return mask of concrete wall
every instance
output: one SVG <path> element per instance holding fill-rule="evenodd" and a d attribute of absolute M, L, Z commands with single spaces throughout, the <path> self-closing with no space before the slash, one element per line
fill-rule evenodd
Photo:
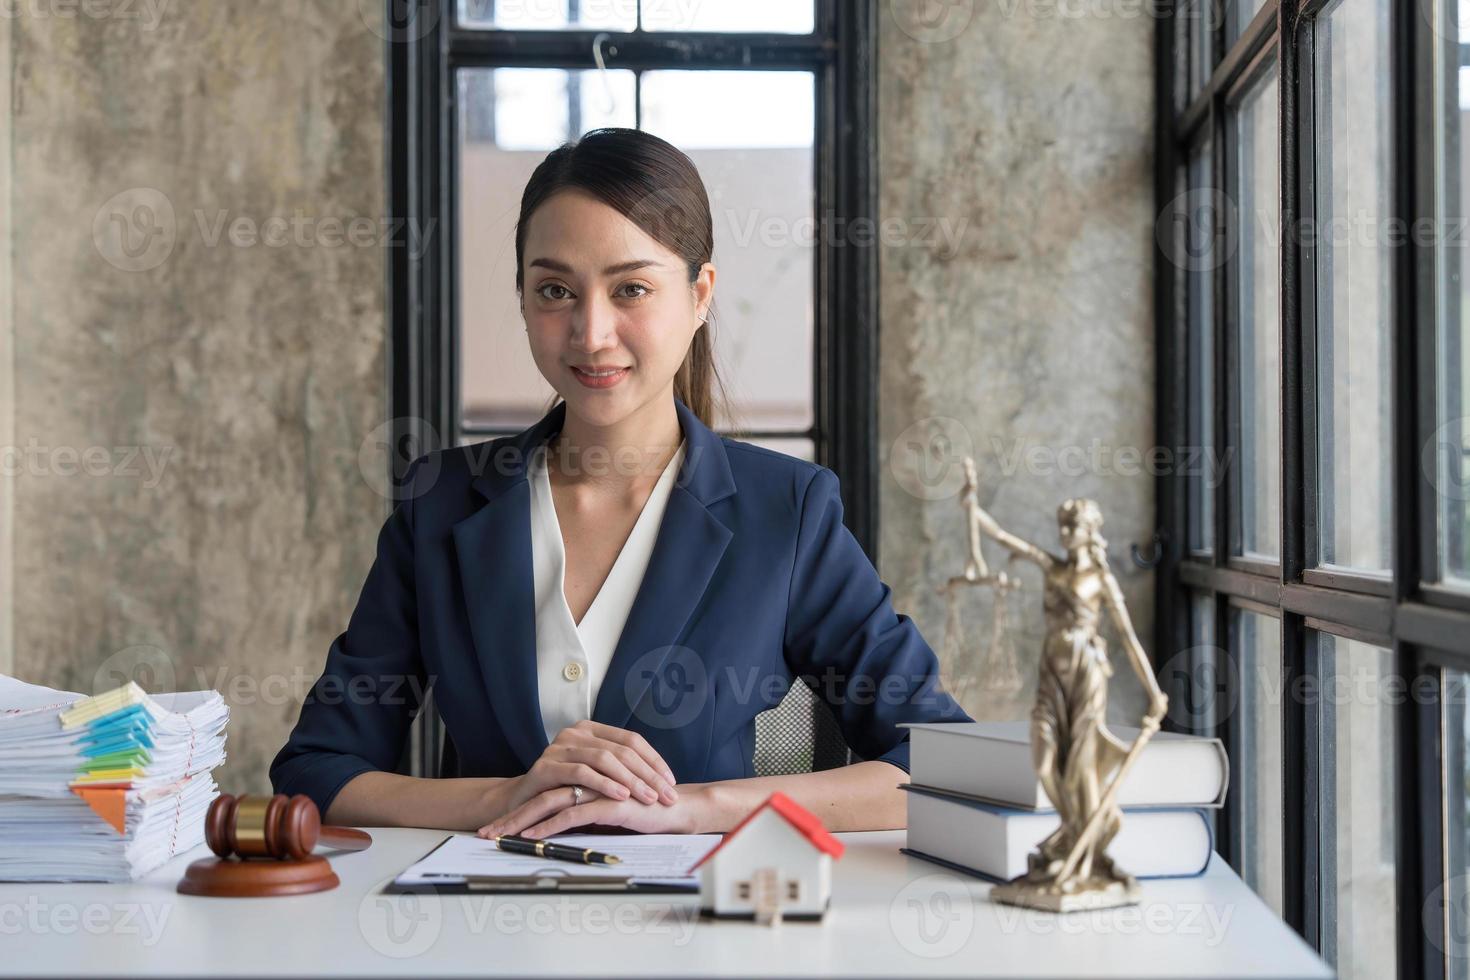
<path fill-rule="evenodd" d="M 925 218 L 967 222 L 957 248 L 940 248 L 921 239 L 882 251 L 881 447 L 886 458 L 881 497 L 880 565 L 898 606 L 911 614 L 937 651 L 946 644 L 946 605 L 935 588 L 963 569 L 967 533 L 958 501 L 959 457 L 972 452 L 979 471 L 980 501 L 1002 525 L 1057 551 L 1055 507 L 1068 496 L 1091 496 L 1103 506 L 1110 557 L 1146 646 L 1152 646 L 1152 576 L 1135 568 L 1127 555 L 1131 541 L 1147 550 L 1153 527 L 1153 479 L 1135 456 L 1152 445 L 1154 385 L 1151 294 L 1153 21 L 1145 17 L 1063 16 L 1058 4 L 1015 2 L 926 5 L 946 15 L 926 22 L 915 16 L 926 4 L 884 3 L 880 44 L 881 211 L 885 220 L 906 219 L 917 232 Z M 1041 629 L 1039 573 L 1024 569 L 1025 591 L 1016 601 L 1021 692 L 984 691 L 985 676 L 963 701 L 976 716 L 1023 718 L 1030 705 Z M 970 638 L 959 654 L 972 670 L 989 628 L 989 605 L 972 595 L 959 605 Z M 1117 707 L 1135 687 L 1113 645 Z"/>
<path fill-rule="evenodd" d="M 222 787 L 236 791 L 267 789 L 265 771 L 333 637 L 343 628 L 372 557 L 386 504 L 359 471 L 359 447 L 384 416 L 385 250 L 378 239 L 345 243 L 335 225 L 363 216 L 375 230 L 384 214 L 383 41 L 360 11 L 371 4 L 270 2 L 73 5 L 11 20 L 14 280 L 14 432 L 2 442 L 21 450 L 21 472 L 14 481 L 14 668 L 25 679 L 89 693 L 132 677 L 157 689 L 218 687 L 234 707 Z"/>

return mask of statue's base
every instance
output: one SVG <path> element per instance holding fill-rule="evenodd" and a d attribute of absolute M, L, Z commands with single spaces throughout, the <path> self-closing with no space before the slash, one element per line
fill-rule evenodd
<path fill-rule="evenodd" d="M 1139 904 L 1140 892 L 1136 884 L 1130 885 L 1120 882 L 1112 882 L 1071 892 L 1063 892 L 1050 885 L 1041 885 L 1020 878 L 993 886 L 989 898 L 994 902 L 1058 913 L 1097 910 Z"/>

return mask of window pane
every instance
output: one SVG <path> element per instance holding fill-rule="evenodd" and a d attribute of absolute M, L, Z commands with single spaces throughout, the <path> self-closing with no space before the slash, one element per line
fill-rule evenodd
<path fill-rule="evenodd" d="M 1465 324 L 1470 304 L 1470 249 L 1462 244 L 1470 210 L 1470 155 L 1465 142 L 1470 119 L 1470 67 L 1462 66 L 1462 43 L 1470 42 L 1470 2 L 1441 0 L 1435 6 L 1437 49 L 1442 63 L 1434 73 L 1439 88 L 1451 84 L 1453 90 L 1437 92 L 1435 128 L 1438 160 L 1437 191 L 1438 226 L 1442 231 L 1438 248 L 1437 300 L 1438 426 L 1425 450 L 1424 469 L 1435 483 L 1441 572 L 1447 584 L 1470 589 L 1470 380 L 1470 351 Z"/>
<path fill-rule="evenodd" d="M 649 71 L 643 75 L 641 91 L 642 127 L 686 151 L 699 169 L 709 194 L 715 229 L 715 346 L 722 379 L 726 382 L 737 418 L 720 423 L 762 430 L 807 430 L 813 423 L 815 244 L 846 229 L 819 228 L 814 224 L 814 76 L 807 72 Z"/>
<path fill-rule="evenodd" d="M 1265 4 L 1265 0 L 1225 0 L 1225 31 L 1227 48 L 1237 39 L 1241 37 L 1255 16 Z"/>
<path fill-rule="evenodd" d="M 1389 0 L 1337 0 L 1315 22 L 1315 84 L 1317 316 L 1319 563 L 1385 573 L 1391 568 L 1391 297 L 1392 251 L 1383 239 L 1390 216 L 1390 147 Z"/>
<path fill-rule="evenodd" d="M 457 275 L 462 416 L 466 422 L 520 429 L 540 418 L 554 392 L 539 372 L 530 353 L 516 295 L 514 235 L 521 194 L 535 167 L 560 143 L 601 125 L 635 125 L 634 77 L 630 71 L 571 71 L 556 69 L 466 69 L 458 72 L 458 264 Z"/>
<path fill-rule="evenodd" d="M 464 27 L 518 30 L 598 29 L 633 31 L 637 24 L 637 0 L 497 0 L 459 0 L 458 21 Z"/>
<path fill-rule="evenodd" d="M 1446 976 L 1452 980 L 1466 980 L 1470 975 L 1470 713 L 1466 709 L 1467 696 L 1470 692 L 1470 673 L 1446 669 L 1441 675 L 1441 734 L 1443 747 L 1444 849 L 1444 892 L 1438 896 L 1444 917 L 1439 929 L 1440 949 L 1445 954 Z"/>
<path fill-rule="evenodd" d="M 1236 266 L 1239 358 L 1236 370 L 1240 428 L 1239 465 L 1239 531 L 1243 554 L 1275 560 L 1279 553 L 1280 442 L 1279 383 L 1279 152 L 1277 70 L 1274 66 L 1246 97 L 1234 119 L 1238 219 L 1241 223 Z"/>
<path fill-rule="evenodd" d="M 1212 169 L 1212 145 L 1206 140 L 1191 159 L 1189 166 L 1189 201 L 1186 233 L 1193 239 L 1186 244 L 1188 258 L 1189 383 L 1189 444 L 1184 458 L 1196 461 L 1187 474 L 1190 491 L 1189 542 L 1191 550 L 1208 552 L 1214 549 L 1214 496 L 1218 477 L 1214 465 L 1214 424 L 1217 407 L 1214 395 L 1214 282 L 1218 261 L 1211 258 L 1219 248 L 1218 225 L 1226 219 L 1216 206 L 1219 197 L 1213 192 Z"/>
<path fill-rule="evenodd" d="M 1321 680 L 1319 710 L 1323 799 L 1319 808 L 1322 875 L 1323 952 L 1344 980 L 1390 978 L 1396 974 L 1395 836 L 1397 832 L 1394 707 L 1387 696 L 1392 667 L 1390 650 L 1326 634 L 1316 634 Z"/>
<path fill-rule="evenodd" d="M 764 32 L 808 34 L 814 30 L 814 0 L 664 0 L 642 0 L 642 28 L 649 31 L 669 31 Z"/>
<path fill-rule="evenodd" d="M 1279 915 L 1283 912 L 1283 765 L 1281 716 L 1282 704 L 1282 665 L 1279 620 L 1259 614 L 1236 609 L 1234 616 L 1234 654 L 1241 671 L 1240 794 L 1242 877 Z"/>

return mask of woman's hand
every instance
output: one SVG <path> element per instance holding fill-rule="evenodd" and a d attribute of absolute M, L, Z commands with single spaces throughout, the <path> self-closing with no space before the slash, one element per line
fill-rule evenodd
<path fill-rule="evenodd" d="M 700 833 L 702 796 L 697 787 L 687 792 L 674 804 L 647 805 L 632 799 L 612 799 L 584 789 L 581 803 L 575 803 L 575 792 L 567 785 L 542 792 L 513 811 L 480 828 L 477 833 L 482 839 L 509 834 L 538 838 L 547 837 L 578 828 L 616 828 L 643 833 Z"/>
<path fill-rule="evenodd" d="M 562 729 L 525 775 L 517 778 L 513 791 L 508 795 L 506 812 L 513 812 L 549 790 L 559 789 L 566 798 L 572 795 L 571 786 L 579 786 L 614 801 L 627 800 L 639 805 L 674 804 L 679 800 L 672 770 L 640 734 L 589 720 L 584 720 Z"/>

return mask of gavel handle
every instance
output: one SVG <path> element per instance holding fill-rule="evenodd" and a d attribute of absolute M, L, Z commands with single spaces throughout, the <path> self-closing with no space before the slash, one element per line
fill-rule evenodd
<path fill-rule="evenodd" d="M 365 850 L 372 844 L 372 839 L 370 835 L 363 831 L 351 828 L 334 826 L 321 826 L 318 839 L 318 843 L 342 850 L 351 851 Z"/>

